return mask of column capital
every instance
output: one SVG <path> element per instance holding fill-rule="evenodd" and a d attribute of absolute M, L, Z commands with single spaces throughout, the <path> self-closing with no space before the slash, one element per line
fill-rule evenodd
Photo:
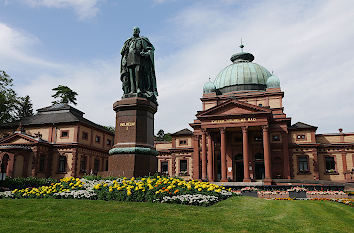
<path fill-rule="evenodd" d="M 225 133 L 226 131 L 226 127 L 221 127 L 220 130 L 221 133 Z"/>
<path fill-rule="evenodd" d="M 202 134 L 206 135 L 205 134 L 207 133 L 206 129 L 201 129 Z"/>
<path fill-rule="evenodd" d="M 268 131 L 269 130 L 269 126 L 267 125 L 263 125 L 262 128 L 263 131 Z"/>
<path fill-rule="evenodd" d="M 247 133 L 248 131 L 248 126 L 242 126 L 241 128 L 243 133 Z"/>
<path fill-rule="evenodd" d="M 206 133 L 207 139 L 211 139 L 211 134 L 208 132 Z"/>

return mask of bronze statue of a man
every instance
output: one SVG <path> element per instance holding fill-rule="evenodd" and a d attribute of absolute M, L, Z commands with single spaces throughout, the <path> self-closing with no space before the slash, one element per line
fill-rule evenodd
<path fill-rule="evenodd" d="M 155 72 L 154 63 L 154 48 L 148 38 L 139 36 L 140 30 L 138 27 L 134 27 L 133 32 L 133 37 L 126 40 L 121 51 L 122 58 L 121 61 L 121 80 L 123 84 L 124 97 L 132 96 L 134 94 L 140 95 L 152 100 L 156 101 L 157 92 Z"/>

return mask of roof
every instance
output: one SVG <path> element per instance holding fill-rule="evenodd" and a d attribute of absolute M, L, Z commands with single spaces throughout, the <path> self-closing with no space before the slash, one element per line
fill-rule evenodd
<path fill-rule="evenodd" d="M 304 122 L 298 122 L 289 127 L 289 129 L 315 129 L 315 131 L 318 127 L 303 123 Z"/>
<path fill-rule="evenodd" d="M 233 63 L 221 70 L 214 81 L 215 88 L 222 94 L 231 92 L 235 91 L 248 90 L 265 90 L 266 88 L 267 79 L 272 75 L 267 69 L 260 65 L 252 62 L 254 58 L 253 54 L 241 52 L 243 53 L 234 54 L 231 58 L 231 60 Z"/>
<path fill-rule="evenodd" d="M 80 122 L 81 123 L 86 124 L 112 134 L 111 132 L 102 126 L 95 123 L 83 117 L 83 112 L 65 103 L 63 104 L 56 104 L 43 108 L 37 110 L 37 114 L 29 117 L 23 118 L 19 121 L 17 121 L 1 125 L 0 128 L 11 127 L 18 126 L 21 121 L 22 126 L 39 125 L 48 124 L 71 123 L 76 123 Z"/>
<path fill-rule="evenodd" d="M 192 131 L 186 128 L 184 129 L 183 129 L 172 134 L 174 136 L 187 135 L 191 135 L 194 133 Z"/>

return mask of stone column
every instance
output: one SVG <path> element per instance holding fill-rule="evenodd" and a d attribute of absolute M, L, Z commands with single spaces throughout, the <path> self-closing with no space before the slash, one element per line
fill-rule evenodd
<path fill-rule="evenodd" d="M 313 158 L 314 174 L 314 180 L 319 180 L 320 176 L 319 178 L 319 171 L 318 156 L 317 149 L 314 149 L 313 152 L 314 152 L 313 154 Z"/>
<path fill-rule="evenodd" d="M 212 156 L 213 158 L 212 143 L 212 139 L 210 134 L 207 135 L 208 152 L 208 156 L 207 161 L 208 159 L 208 165 L 207 170 L 208 180 L 209 182 L 213 182 L 213 161 Z"/>
<path fill-rule="evenodd" d="M 202 133 L 202 180 L 206 180 L 207 178 L 207 172 L 206 155 L 206 133 L 204 130 Z"/>
<path fill-rule="evenodd" d="M 282 134 L 283 150 L 283 166 L 284 164 L 283 171 L 283 175 L 284 179 L 291 179 L 290 174 L 289 157 L 288 139 L 288 135 L 287 132 L 283 132 Z"/>
<path fill-rule="evenodd" d="M 32 164 L 31 175 L 32 177 L 36 177 L 37 173 L 37 166 L 38 168 L 37 164 L 39 155 L 38 150 L 39 149 L 34 149 L 31 151 L 33 151 Z"/>
<path fill-rule="evenodd" d="M 263 139 L 264 155 L 265 171 L 265 175 L 264 184 L 267 185 L 271 185 L 272 180 L 271 179 L 271 159 L 270 152 L 269 137 L 268 126 L 262 126 L 263 132 Z"/>
<path fill-rule="evenodd" d="M 227 180 L 227 170 L 226 163 L 226 135 L 225 137 L 226 131 L 225 133 L 226 129 L 225 128 L 221 128 L 220 130 L 221 136 L 221 182 L 226 182 Z"/>
<path fill-rule="evenodd" d="M 343 150 L 342 155 L 343 170 L 345 181 L 350 181 L 350 173 L 348 169 L 347 168 L 346 151 L 345 153 Z"/>
<path fill-rule="evenodd" d="M 200 161 L 199 154 L 199 135 L 194 135 L 193 138 L 193 179 L 199 179 L 199 159 Z"/>
<path fill-rule="evenodd" d="M 74 150 L 73 148 L 72 155 L 72 160 L 71 169 L 72 167 L 71 172 L 71 176 L 75 177 L 77 176 L 77 172 L 78 154 L 76 147 Z"/>
<path fill-rule="evenodd" d="M 245 127 L 240 127 L 242 128 L 243 140 L 243 154 L 244 172 L 244 177 L 243 182 L 251 182 L 251 181 L 249 173 L 249 153 L 248 136 L 248 128 L 247 126 Z"/>

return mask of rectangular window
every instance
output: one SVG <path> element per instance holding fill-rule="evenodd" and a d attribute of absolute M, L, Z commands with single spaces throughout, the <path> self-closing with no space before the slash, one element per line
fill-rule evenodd
<path fill-rule="evenodd" d="M 164 161 L 166 162 L 161 162 L 161 173 L 166 174 L 168 174 L 168 162 Z"/>
<path fill-rule="evenodd" d="M 110 146 L 111 146 L 111 140 L 109 139 L 107 139 L 107 145 Z"/>
<path fill-rule="evenodd" d="M 309 172 L 308 163 L 308 157 L 306 156 L 301 156 L 303 157 L 298 157 L 298 161 L 299 173 L 304 173 Z"/>
<path fill-rule="evenodd" d="M 329 173 L 331 173 L 336 172 L 335 167 L 335 162 L 334 157 L 325 157 L 326 172 Z"/>
<path fill-rule="evenodd" d="M 80 172 L 82 173 L 86 173 L 86 167 L 87 161 L 87 157 L 82 157 L 80 163 Z"/>
<path fill-rule="evenodd" d="M 180 160 L 180 173 L 185 174 L 187 173 L 187 160 Z"/>
<path fill-rule="evenodd" d="M 299 135 L 297 135 L 297 139 L 300 140 L 305 140 L 306 138 L 307 137 L 303 134 Z"/>
<path fill-rule="evenodd" d="M 45 168 L 45 156 L 40 156 L 39 165 L 39 172 L 44 172 Z"/>
<path fill-rule="evenodd" d="M 99 159 L 95 159 L 94 162 L 94 173 L 96 173 L 96 175 L 99 170 L 99 166 L 100 162 Z"/>
<path fill-rule="evenodd" d="M 99 143 L 100 141 L 100 136 L 96 136 L 95 138 L 95 142 Z"/>
<path fill-rule="evenodd" d="M 179 140 L 179 145 L 187 145 L 187 140 Z"/>
<path fill-rule="evenodd" d="M 69 136 L 69 130 L 61 130 L 61 136 L 59 137 L 64 138 L 68 138 Z"/>
<path fill-rule="evenodd" d="M 59 156 L 58 167 L 58 172 L 66 172 L 66 167 L 67 161 L 66 156 Z"/>
<path fill-rule="evenodd" d="M 82 135 L 82 139 L 84 140 L 88 140 L 88 133 L 87 132 L 83 132 Z"/>

